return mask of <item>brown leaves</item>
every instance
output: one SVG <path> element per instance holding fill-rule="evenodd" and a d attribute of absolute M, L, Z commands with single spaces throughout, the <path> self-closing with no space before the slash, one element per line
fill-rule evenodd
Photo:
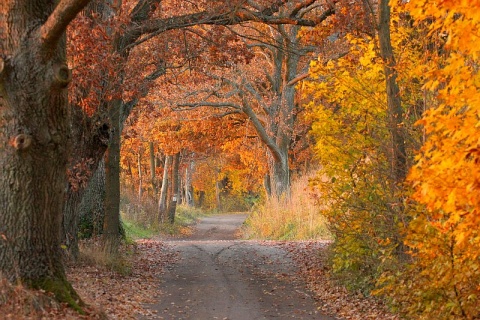
<path fill-rule="evenodd" d="M 327 263 L 327 255 L 329 242 L 325 241 L 303 241 L 299 242 L 277 242 L 274 244 L 289 252 L 292 259 L 296 262 L 299 269 L 299 276 L 305 279 L 310 289 L 323 304 L 321 311 L 345 319 L 385 319 L 398 320 L 398 316 L 389 313 L 381 302 L 371 297 L 366 297 L 359 293 L 349 293 L 345 288 L 340 286 L 335 283 L 331 276 L 331 271 Z"/>
<path fill-rule="evenodd" d="M 175 258 L 165 250 L 164 244 L 158 241 L 150 240 L 141 240 L 132 248 L 134 252 L 127 264 L 127 269 L 130 269 L 130 274 L 123 275 L 105 267 L 84 264 L 80 266 L 75 266 L 68 270 L 68 277 L 74 287 L 83 299 L 89 304 L 101 309 L 109 318 L 118 319 L 135 319 L 139 315 L 148 316 L 152 315 L 151 311 L 144 308 L 144 304 L 153 303 L 159 294 L 158 290 L 160 285 L 159 281 L 159 277 L 162 271 L 163 266 Z"/>
<path fill-rule="evenodd" d="M 155 301 L 159 294 L 158 290 L 160 286 L 159 277 L 165 264 L 170 263 L 176 257 L 167 251 L 163 243 L 151 240 L 141 240 L 136 245 L 125 248 L 125 255 L 129 256 L 126 266 L 130 268 L 130 274 L 122 274 L 114 271 L 110 268 L 86 261 L 93 258 L 83 259 L 83 263 L 67 268 L 67 276 L 77 292 L 88 306 L 84 309 L 86 315 L 82 316 L 72 309 L 63 304 L 59 304 L 50 294 L 43 291 L 29 290 L 21 286 L 10 285 L 6 280 L 0 278 L 0 314 L 2 319 L 103 319 L 135 319 L 140 315 L 147 317 L 152 316 L 153 312 L 145 309 L 144 305 Z M 119 263 L 119 260 L 112 263 Z"/>

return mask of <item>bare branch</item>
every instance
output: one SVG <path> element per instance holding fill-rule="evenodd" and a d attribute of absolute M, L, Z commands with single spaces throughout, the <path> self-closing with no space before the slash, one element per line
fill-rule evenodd
<path fill-rule="evenodd" d="M 198 102 L 192 103 L 187 103 L 177 104 L 177 107 L 184 107 L 184 110 L 188 109 L 192 109 L 202 107 L 223 108 L 232 108 L 238 110 L 242 110 L 242 107 L 236 104 L 229 102 L 217 102 L 202 101 Z"/>
<path fill-rule="evenodd" d="M 249 21 L 258 22 L 274 25 L 280 25 L 287 24 L 312 27 L 324 20 L 330 15 L 334 13 L 333 9 L 328 10 L 318 18 L 314 20 L 297 18 L 286 16 L 274 16 L 273 14 L 279 11 L 279 7 L 285 3 L 285 1 L 279 1 L 268 8 L 258 11 L 252 11 L 245 8 L 240 8 L 233 12 L 213 13 L 209 11 L 204 11 L 196 13 L 173 17 L 166 19 L 151 19 L 147 20 L 141 25 L 133 24 L 126 32 L 126 38 L 132 39 L 126 44 L 125 49 L 129 49 L 154 37 L 157 35 L 170 30 L 183 28 L 201 24 L 214 25 L 221 25 L 225 26 L 238 24 Z"/>
<path fill-rule="evenodd" d="M 256 131 L 259 137 L 265 144 L 270 151 L 271 151 L 274 158 L 279 161 L 283 158 L 279 148 L 268 134 L 260 120 L 247 101 L 242 95 L 243 105 L 242 111 L 248 116 Z"/>
<path fill-rule="evenodd" d="M 286 85 L 287 86 L 292 86 L 299 82 L 300 81 L 305 79 L 309 77 L 309 73 L 308 72 L 297 76 L 289 81 Z"/>

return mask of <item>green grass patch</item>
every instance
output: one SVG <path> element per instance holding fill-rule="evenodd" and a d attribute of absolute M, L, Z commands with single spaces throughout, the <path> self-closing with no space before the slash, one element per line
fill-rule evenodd
<path fill-rule="evenodd" d="M 147 228 L 139 224 L 135 223 L 135 221 L 132 221 L 124 219 L 122 219 L 122 223 L 125 230 L 127 241 L 128 243 L 128 240 L 147 239 L 151 238 L 158 233 L 155 230 L 151 228 Z"/>
<path fill-rule="evenodd" d="M 208 215 L 203 211 L 201 209 L 178 205 L 176 210 L 175 221 L 173 224 L 166 222 L 158 226 L 158 233 L 171 236 L 185 236 L 191 234 L 192 230 L 192 226 L 202 217 Z"/>

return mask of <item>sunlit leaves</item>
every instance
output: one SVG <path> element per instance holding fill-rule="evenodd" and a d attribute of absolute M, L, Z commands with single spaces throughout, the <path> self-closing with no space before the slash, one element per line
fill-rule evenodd
<path fill-rule="evenodd" d="M 417 0 L 409 2 L 406 7 L 415 20 L 415 28 L 427 30 L 428 51 L 429 59 L 423 61 L 420 67 L 426 77 L 424 84 L 427 111 L 418 123 L 425 131 L 425 142 L 416 158 L 416 163 L 411 170 L 408 178 L 413 188 L 412 198 L 418 203 L 411 206 L 409 213 L 411 221 L 406 232 L 406 244 L 412 249 L 413 261 L 394 287 L 396 305 L 409 316 L 425 319 L 476 319 L 480 314 L 478 299 L 480 295 L 480 234 L 479 230 L 480 222 L 480 177 L 478 148 L 480 139 L 479 122 L 480 102 L 478 64 L 480 25 L 478 10 L 480 5 L 479 1 L 446 1 L 434 2 Z"/>
<path fill-rule="evenodd" d="M 304 93 L 314 97 L 308 107 L 313 123 L 311 132 L 316 141 L 315 151 L 322 167 L 316 179 L 312 181 L 323 209 L 322 214 L 326 216 L 335 239 L 333 246 L 333 268 L 350 288 L 369 290 L 379 273 L 381 261 L 390 255 L 396 245 L 389 239 L 396 234 L 396 227 L 389 218 L 395 209 L 390 206 L 393 201 L 386 178 L 389 168 L 387 158 L 389 142 L 385 81 L 383 70 L 383 63 L 376 50 L 376 39 L 347 35 L 350 46 L 349 55 L 334 61 L 325 61 L 321 59 L 312 63 L 310 69 L 311 77 L 319 80 L 306 83 Z"/>

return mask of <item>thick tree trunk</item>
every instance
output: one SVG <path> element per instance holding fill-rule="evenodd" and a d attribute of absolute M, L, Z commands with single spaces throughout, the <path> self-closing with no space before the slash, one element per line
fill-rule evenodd
<path fill-rule="evenodd" d="M 91 236 L 97 236 L 103 234 L 103 226 L 105 214 L 105 171 L 105 162 L 103 159 L 99 164 L 95 173 L 91 179 L 85 192 L 79 207 L 80 217 L 84 230 L 80 230 L 80 232 L 91 234 Z"/>
<path fill-rule="evenodd" d="M 179 192 L 180 188 L 179 187 L 180 183 L 179 172 L 180 157 L 180 153 L 176 153 L 178 154 L 175 154 L 173 159 L 172 178 L 172 195 L 171 200 L 168 207 L 168 218 L 170 223 L 173 224 L 175 220 L 175 216 L 176 208 L 179 197 Z"/>
<path fill-rule="evenodd" d="M 163 223 L 165 220 L 167 205 L 167 197 L 169 181 L 168 177 L 172 160 L 172 156 L 171 155 L 167 155 L 165 159 L 164 169 L 160 194 L 158 206 L 158 219 L 159 223 Z"/>
<path fill-rule="evenodd" d="M 283 197 L 288 198 L 290 195 L 290 169 L 288 163 L 288 149 L 284 153 L 284 157 L 278 160 L 273 158 L 269 169 L 270 173 L 269 175 L 271 180 L 270 183 L 273 192 L 272 195 L 278 198 L 282 198 Z"/>
<path fill-rule="evenodd" d="M 63 212 L 63 243 L 66 247 L 67 257 L 68 258 L 75 260 L 77 259 L 79 254 L 78 241 L 78 232 L 79 214 L 78 209 L 83 197 L 84 189 L 68 190 L 67 195 L 66 201 Z"/>
<path fill-rule="evenodd" d="M 81 187 L 74 189 L 68 189 L 67 194 L 66 203 L 63 212 L 63 238 L 68 251 L 68 256 L 74 260 L 78 258 L 79 251 L 78 244 L 79 225 L 81 220 L 87 221 L 91 221 L 91 225 L 83 227 L 92 229 L 92 236 L 102 234 L 103 228 L 103 221 L 105 213 L 104 207 L 105 195 L 105 164 L 103 159 L 98 165 L 97 169 L 86 187 Z"/>
<path fill-rule="evenodd" d="M 106 153 L 105 160 L 105 213 L 103 241 L 105 252 L 114 256 L 118 253 L 118 247 L 121 239 L 120 228 L 120 153 L 121 132 L 120 119 L 120 113 L 122 105 L 122 100 L 117 100 L 110 112 L 110 117 L 112 125 L 110 142 Z"/>
<path fill-rule="evenodd" d="M 24 0 L 1 0 L 0 5 L 0 228 L 0 273 L 9 280 L 54 292 L 57 298 L 78 308 L 77 295 L 66 279 L 61 258 L 60 238 L 63 208 L 67 183 L 66 168 L 68 153 L 67 147 L 69 134 L 67 87 L 72 75 L 66 64 L 64 31 L 67 25 L 87 2 L 62 1 L 40 0 L 33 2 Z"/>

